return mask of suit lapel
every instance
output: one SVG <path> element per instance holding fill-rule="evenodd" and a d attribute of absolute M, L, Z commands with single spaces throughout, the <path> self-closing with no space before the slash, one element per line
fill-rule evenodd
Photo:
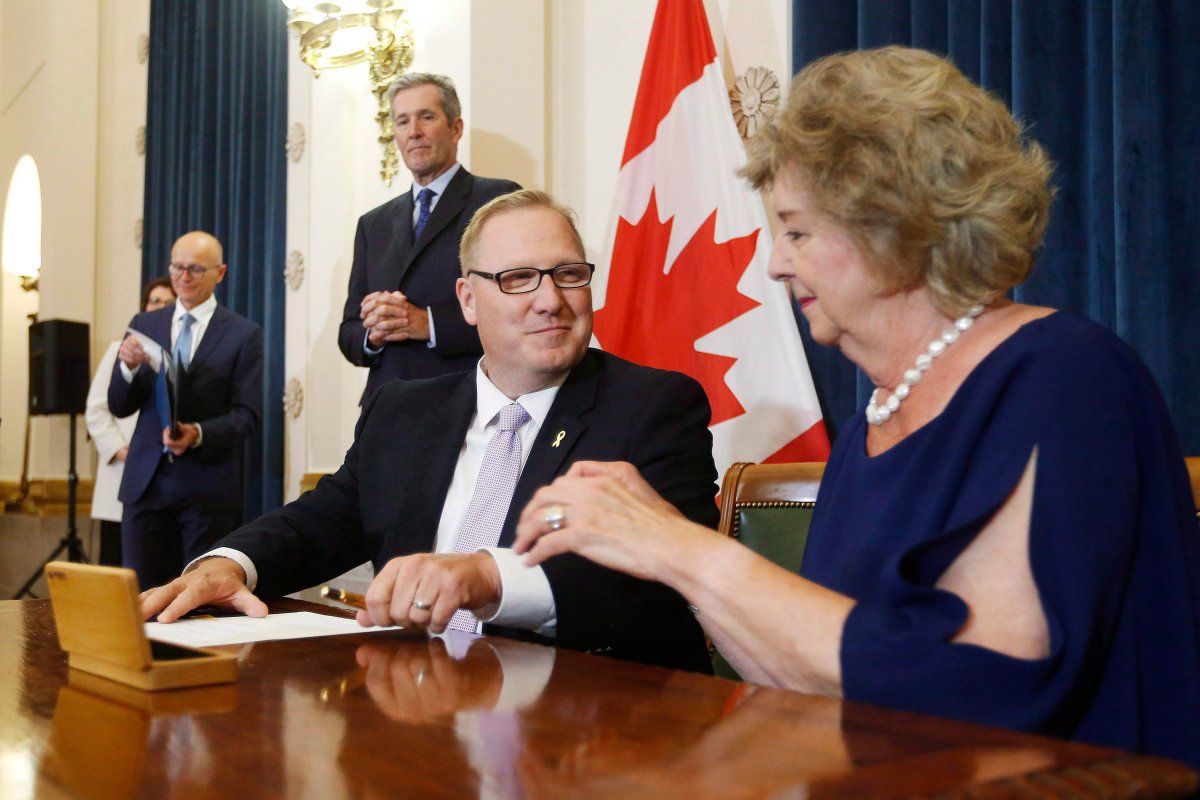
<path fill-rule="evenodd" d="M 517 484 L 499 540 L 499 547 L 510 547 L 515 536 L 515 526 L 521 512 L 536 490 L 548 484 L 564 471 L 564 465 L 569 455 L 589 427 L 584 417 L 595 405 L 599 382 L 599 366 L 589 353 L 571 373 L 557 395 L 534 443 Z"/>
<path fill-rule="evenodd" d="M 438 200 L 420 237 L 408 250 L 407 258 L 401 264 L 400 279 L 396 286 L 400 285 L 412 264 L 429 243 L 433 241 L 466 207 L 470 194 L 473 181 L 471 174 L 461 166 L 447 186 L 443 197 Z M 412 218 L 413 202 L 409 191 L 405 219 L 407 226 L 407 238 L 397 241 L 412 242 Z"/>
<path fill-rule="evenodd" d="M 410 262 L 414 250 L 411 245 L 413 240 L 413 219 L 414 203 L 411 189 L 398 197 L 398 201 L 395 212 L 391 219 L 392 235 L 389 244 L 390 252 L 384 260 L 383 264 L 397 264 L 398 276 L 389 290 L 397 290 Z"/>
<path fill-rule="evenodd" d="M 225 322 L 227 316 L 230 312 L 222 306 L 218 304 L 192 357 L 190 364 L 203 363 L 215 349 L 218 345 L 226 330 Z"/>
<path fill-rule="evenodd" d="M 391 529 L 404 538 L 399 549 L 389 548 L 392 553 L 432 552 L 442 511 L 468 427 L 476 408 L 475 371 L 470 371 L 444 403 L 432 403 L 406 419 L 407 410 L 397 410 L 397 434 L 391 441 L 405 441 L 409 446 L 399 454 L 389 454 L 385 459 L 390 462 L 397 455 L 407 466 L 405 474 L 412 477 L 396 488 L 400 498 L 397 517 Z M 418 431 L 420 435 L 411 435 L 410 431 Z"/>

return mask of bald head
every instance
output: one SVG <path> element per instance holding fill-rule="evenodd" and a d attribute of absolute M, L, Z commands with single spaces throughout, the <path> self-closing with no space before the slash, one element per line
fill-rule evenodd
<path fill-rule="evenodd" d="M 205 231 L 192 231 L 181 236 L 172 247 L 169 269 L 173 288 L 180 302 L 189 310 L 210 298 L 217 284 L 222 281 L 227 269 L 223 256 L 223 247 L 217 238 Z"/>

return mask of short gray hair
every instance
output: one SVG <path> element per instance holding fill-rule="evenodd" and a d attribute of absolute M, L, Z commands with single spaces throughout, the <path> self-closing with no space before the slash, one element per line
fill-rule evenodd
<path fill-rule="evenodd" d="M 395 95 L 401 91 L 424 85 L 432 85 L 438 87 L 440 94 L 440 103 L 450 125 L 461 116 L 461 104 L 458 97 L 455 85 L 449 77 L 439 74 L 418 72 L 400 74 L 389 86 L 387 93 L 388 109 L 392 108 Z"/>

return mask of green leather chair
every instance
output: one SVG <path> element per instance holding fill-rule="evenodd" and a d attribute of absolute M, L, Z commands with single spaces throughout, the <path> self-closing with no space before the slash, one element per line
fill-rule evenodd
<path fill-rule="evenodd" d="M 820 480 L 825 467 L 825 462 L 807 462 L 784 464 L 756 464 L 740 462 L 732 465 L 726 472 L 722 487 L 719 531 L 738 540 L 747 547 L 788 570 L 798 572 L 801 565 Z M 714 671 L 717 676 L 740 680 L 740 676 L 714 648 L 712 654 Z"/>

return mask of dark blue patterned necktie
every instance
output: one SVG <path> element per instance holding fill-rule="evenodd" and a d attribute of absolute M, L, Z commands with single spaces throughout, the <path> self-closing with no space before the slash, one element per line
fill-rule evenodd
<path fill-rule="evenodd" d="M 421 190 L 417 197 L 419 210 L 417 219 L 414 230 L 414 241 L 419 238 L 430 217 L 432 200 L 437 193 L 427 187 Z"/>

